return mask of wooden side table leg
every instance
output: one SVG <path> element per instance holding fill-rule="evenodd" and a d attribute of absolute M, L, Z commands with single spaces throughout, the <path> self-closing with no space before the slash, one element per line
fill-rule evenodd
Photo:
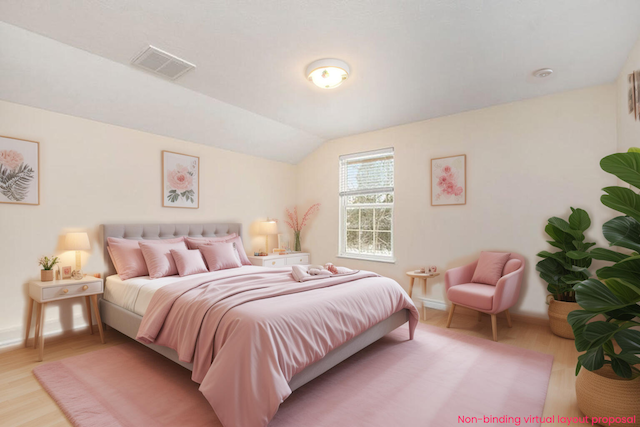
<path fill-rule="evenodd" d="M 427 292 L 427 278 L 423 278 L 423 296 L 427 297 L 426 296 Z"/>
<path fill-rule="evenodd" d="M 99 310 L 97 295 L 91 295 L 91 299 L 99 331 L 100 335 L 101 341 L 103 344 L 105 343 L 104 336 L 103 328 Z"/>
<path fill-rule="evenodd" d="M 411 277 L 410 280 L 409 297 L 410 298 L 412 298 L 412 293 L 414 282 L 414 277 Z"/>
<path fill-rule="evenodd" d="M 41 318 L 42 312 L 42 305 L 41 303 L 35 302 L 36 306 L 36 321 L 34 339 L 33 348 L 36 349 L 38 345 L 40 333 Z"/>
<path fill-rule="evenodd" d="M 28 296 L 28 311 L 26 329 L 25 343 L 25 347 L 29 346 L 28 345 L 28 340 L 30 333 L 31 324 L 33 312 L 33 306 L 34 302 L 32 298 Z"/>
<path fill-rule="evenodd" d="M 89 296 L 85 296 L 86 307 L 88 319 L 89 330 L 91 335 L 93 335 L 93 328 L 91 310 L 91 305 L 90 298 Z"/>
<path fill-rule="evenodd" d="M 40 318 L 39 322 L 40 324 L 39 331 L 40 329 L 40 334 L 39 341 L 40 339 L 39 348 L 39 361 L 43 361 L 44 341 L 44 323 L 45 313 L 46 303 L 42 303 L 41 306 L 40 314 Z"/>

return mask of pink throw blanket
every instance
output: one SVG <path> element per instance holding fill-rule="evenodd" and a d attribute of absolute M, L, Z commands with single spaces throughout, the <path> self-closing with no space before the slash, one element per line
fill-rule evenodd
<path fill-rule="evenodd" d="M 211 405 L 224 426 L 251 427 L 266 426 L 275 414 L 279 406 L 291 393 L 288 383 L 294 375 L 323 357 L 329 352 L 400 310 L 409 309 L 411 313 L 409 328 L 411 340 L 419 318 L 417 310 L 402 288 L 393 280 L 363 271 L 355 274 L 299 283 L 292 279 L 291 268 L 271 269 L 256 267 L 224 270 L 213 278 L 199 278 L 166 286 L 156 291 L 142 321 L 137 337 L 141 342 L 158 344 L 175 349 L 182 361 L 194 364 L 192 379 L 201 384 L 200 389 Z"/>

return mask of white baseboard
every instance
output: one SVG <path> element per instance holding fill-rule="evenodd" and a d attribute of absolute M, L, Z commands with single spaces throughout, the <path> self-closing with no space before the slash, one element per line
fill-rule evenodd
<path fill-rule="evenodd" d="M 15 327 L 7 328 L 0 330 L 0 353 L 12 349 L 17 348 L 23 345 L 26 331 L 24 330 L 25 325 L 21 325 Z M 89 327 L 84 314 L 79 314 L 72 317 L 72 321 L 74 326 L 70 329 L 63 330 L 59 319 L 54 319 L 46 320 L 44 325 L 45 337 L 57 336 L 69 332 Z M 33 339 L 35 331 L 35 317 L 32 322 L 30 334 L 30 339 Z"/>
<path fill-rule="evenodd" d="M 421 303 L 423 308 L 424 307 L 430 308 L 442 311 L 447 311 L 447 305 L 444 301 L 440 301 L 426 298 L 422 297 L 417 298 Z"/>

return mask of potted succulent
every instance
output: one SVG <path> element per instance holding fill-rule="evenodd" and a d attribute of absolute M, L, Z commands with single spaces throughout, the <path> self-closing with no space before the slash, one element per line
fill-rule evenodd
<path fill-rule="evenodd" d="M 640 195 L 631 188 L 613 186 L 602 189 L 607 193 L 600 198 L 603 204 L 623 214 L 608 221 L 603 225 L 603 235 L 610 245 L 623 248 L 623 252 L 606 249 L 594 249 L 588 253 L 573 255 L 593 258 L 613 263 L 596 271 L 597 278 L 587 279 L 574 287 L 577 302 L 582 309 L 570 313 L 568 317 L 576 338 L 575 344 L 578 351 L 584 352 L 578 357 L 576 391 L 578 405 L 584 414 L 591 417 L 618 417 L 609 425 L 640 426 L 640 334 Z M 603 158 L 600 163 L 602 169 L 636 188 L 640 188 L 640 151 L 632 148 L 629 153 L 617 153 Z"/>
<path fill-rule="evenodd" d="M 572 212 L 567 221 L 558 217 L 552 217 L 548 221 L 544 231 L 552 238 L 547 243 L 561 250 L 555 252 L 541 251 L 536 256 L 544 258 L 536 264 L 536 269 L 543 280 L 548 283 L 547 288 L 550 294 L 547 299 L 550 328 L 555 335 L 574 340 L 574 335 L 571 327 L 567 320 L 567 315 L 571 312 L 580 308 L 575 299 L 574 286 L 592 276 L 588 270 L 592 260 L 591 255 L 586 251 L 596 244 L 592 242 L 585 242 L 584 232 L 590 227 L 591 223 L 589 216 L 585 210 L 571 208 Z"/>
<path fill-rule="evenodd" d="M 59 263 L 59 257 L 50 257 L 45 256 L 39 259 L 39 264 L 42 268 L 41 273 L 41 281 L 45 282 L 48 281 L 53 281 L 54 277 L 53 267 Z"/>

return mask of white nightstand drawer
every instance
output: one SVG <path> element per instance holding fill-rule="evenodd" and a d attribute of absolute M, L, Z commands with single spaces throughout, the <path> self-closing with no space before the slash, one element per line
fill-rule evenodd
<path fill-rule="evenodd" d="M 287 264 L 285 262 L 286 260 L 284 259 L 277 259 L 273 260 L 264 260 L 263 265 L 263 266 L 272 267 L 283 267 Z"/>
<path fill-rule="evenodd" d="M 305 256 L 290 257 L 286 259 L 287 263 L 287 265 L 301 265 L 308 264 L 309 259 L 308 256 L 304 255 Z"/>
<path fill-rule="evenodd" d="M 76 284 L 68 284 L 57 286 L 48 286 L 42 289 L 42 300 L 45 301 L 61 298 L 65 298 L 102 293 L 102 282 L 100 281 Z"/>

